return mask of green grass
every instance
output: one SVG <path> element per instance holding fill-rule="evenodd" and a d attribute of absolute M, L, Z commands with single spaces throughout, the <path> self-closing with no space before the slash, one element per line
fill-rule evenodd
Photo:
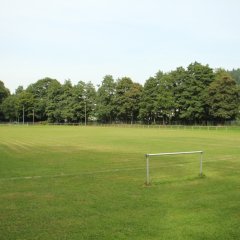
<path fill-rule="evenodd" d="M 157 129 L 123 128 L 43 126 L 0 126 L 0 240 L 13 239 L 54 239 L 58 240 L 65 239 L 132 239 L 143 240 L 162 239 L 240 239 L 240 131 L 236 129 L 221 130 L 177 129 Z M 205 178 L 198 177 L 199 165 L 199 155 L 168 156 L 151 159 L 151 186 L 145 187 L 145 153 L 187 151 L 204 150 L 204 160 L 203 169 Z"/>

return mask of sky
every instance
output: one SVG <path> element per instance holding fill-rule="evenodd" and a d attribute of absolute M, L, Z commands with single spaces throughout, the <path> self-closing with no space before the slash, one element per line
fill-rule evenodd
<path fill-rule="evenodd" d="M 86 82 L 90 81 L 96 86 L 101 83 L 105 75 L 112 75 L 115 79 L 127 76 L 135 82 L 143 84 L 150 76 L 154 76 L 157 71 L 169 72 L 180 66 L 186 67 L 191 63 L 196 61 L 214 68 L 220 68 L 231 69 L 240 67 L 240 0 L 203 0 L 199 1 L 189 0 L 78 0 L 0 0 L 0 80 L 4 82 L 5 86 L 13 93 L 18 86 L 23 86 L 24 88 L 42 78 L 49 77 L 56 79 L 62 83 L 69 78 L 74 85 L 81 81 Z"/>

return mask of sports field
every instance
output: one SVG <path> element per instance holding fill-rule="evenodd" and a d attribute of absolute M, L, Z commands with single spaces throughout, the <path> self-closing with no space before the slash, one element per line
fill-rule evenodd
<path fill-rule="evenodd" d="M 123 239 L 137 240 L 168 239 L 204 239 L 240 239 L 240 130 L 236 129 L 220 130 L 123 128 L 117 127 L 41 126 L 0 126 L 0 240 L 14 239 L 23 240 L 45 239 L 54 240 Z M 149 153 L 204 150 L 203 172 L 206 176 L 199 178 L 199 155 L 184 155 L 150 158 L 150 168 L 151 186 L 145 186 L 146 174 L 144 154 Z"/>

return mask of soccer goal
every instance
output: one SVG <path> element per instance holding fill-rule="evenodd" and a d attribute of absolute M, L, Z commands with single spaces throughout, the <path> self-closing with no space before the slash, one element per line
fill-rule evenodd
<path fill-rule="evenodd" d="M 146 160 L 146 184 L 149 185 L 150 183 L 150 175 L 149 170 L 150 166 L 149 165 L 149 161 L 150 157 L 154 157 L 168 155 L 174 155 L 191 154 L 200 154 L 200 176 L 202 176 L 202 167 L 203 155 L 203 151 L 190 151 L 188 152 L 177 152 L 163 153 L 147 154 L 145 154 Z"/>

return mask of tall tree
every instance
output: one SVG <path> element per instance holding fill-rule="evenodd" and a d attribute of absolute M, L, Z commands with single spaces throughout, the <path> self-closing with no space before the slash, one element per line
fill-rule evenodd
<path fill-rule="evenodd" d="M 186 122 L 191 123 L 200 123 L 207 120 L 209 113 L 208 106 L 206 102 L 207 92 L 207 87 L 210 85 L 214 78 L 214 74 L 212 69 L 207 65 L 205 66 L 199 63 L 195 62 L 195 63 L 189 65 L 187 71 L 186 77 L 179 88 L 181 92 L 180 98 L 178 99 L 180 104 L 181 108 L 180 118 Z"/>
<path fill-rule="evenodd" d="M 4 82 L 0 81 L 0 105 L 2 103 L 4 99 L 8 97 L 10 94 L 10 93 L 9 89 L 5 87 Z"/>
<path fill-rule="evenodd" d="M 33 94 L 25 90 L 16 95 L 17 99 L 17 108 L 18 116 L 20 116 L 20 118 L 19 119 L 23 121 L 32 121 L 33 117 L 34 102 L 34 98 Z"/>
<path fill-rule="evenodd" d="M 24 91 L 24 88 L 21 84 L 20 87 L 19 85 L 15 91 L 16 96 L 17 95 Z"/>
<path fill-rule="evenodd" d="M 96 111 L 97 109 L 97 115 L 98 119 L 102 122 L 107 122 L 111 123 L 115 118 L 116 114 L 114 102 L 114 98 L 116 91 L 116 84 L 112 76 L 110 75 L 106 75 L 103 80 L 97 92 L 97 106 Z"/>
<path fill-rule="evenodd" d="M 66 80 L 62 86 L 61 85 L 61 90 L 59 98 L 61 100 L 58 102 L 58 106 L 60 111 L 60 121 L 63 122 L 71 122 L 73 119 L 74 115 L 74 111 L 73 107 L 74 103 L 73 88 L 72 84 L 70 80 Z"/>
<path fill-rule="evenodd" d="M 238 85 L 240 85 L 240 68 L 236 69 L 232 69 L 231 71 L 226 71 L 231 75 Z"/>
<path fill-rule="evenodd" d="M 173 79 L 171 80 L 173 85 L 172 87 L 174 103 L 174 108 L 173 119 L 178 122 L 180 123 L 181 119 L 180 117 L 183 110 L 182 103 L 182 96 L 185 92 L 185 83 L 187 76 L 187 71 L 182 67 L 178 67 L 178 68 L 170 73 L 170 77 Z"/>
<path fill-rule="evenodd" d="M 73 97 L 73 104 L 72 108 L 74 111 L 74 116 L 73 121 L 78 122 L 87 123 L 89 119 L 90 120 L 95 120 L 95 114 L 96 96 L 96 92 L 95 88 L 91 82 L 86 83 L 80 80 L 76 86 L 74 86 Z"/>
<path fill-rule="evenodd" d="M 131 124 L 138 120 L 139 113 L 140 109 L 140 103 L 142 95 L 143 88 L 141 84 L 137 83 L 133 83 L 131 87 L 129 92 L 126 93 L 127 97 L 129 100 L 129 109 L 131 116 Z"/>
<path fill-rule="evenodd" d="M 124 78 L 118 79 L 116 87 L 115 103 L 117 114 L 117 119 L 121 121 L 126 123 L 129 122 L 133 122 L 137 116 L 139 111 L 139 105 L 141 93 L 141 88 L 140 84 L 133 83 L 131 79 L 127 77 L 122 77 Z"/>
<path fill-rule="evenodd" d="M 4 100 L 5 99 L 10 95 L 10 93 L 9 89 L 7 89 L 2 81 L 0 81 L 0 121 L 3 120 L 4 120 L 4 115 L 2 109 L 2 103 Z"/>
<path fill-rule="evenodd" d="M 176 107 L 175 103 L 174 88 L 174 79 L 170 72 L 160 76 L 158 89 L 157 100 L 156 104 L 157 114 L 158 119 L 162 119 L 164 125 L 167 121 L 168 122 L 170 123 L 174 115 Z"/>
<path fill-rule="evenodd" d="M 18 100 L 16 96 L 17 95 L 9 95 L 8 97 L 3 100 L 2 105 L 2 111 L 4 115 L 4 119 L 11 122 L 16 121 L 18 122 L 19 121 L 18 104 Z"/>
<path fill-rule="evenodd" d="M 160 70 L 156 75 L 156 77 L 150 77 L 145 83 L 143 88 L 142 99 L 141 97 L 140 107 L 139 118 L 144 122 L 149 124 L 150 123 L 155 123 L 158 117 L 158 93 L 160 84 L 160 80 L 163 75 L 163 74 Z"/>
<path fill-rule="evenodd" d="M 86 86 L 85 82 L 81 81 L 79 81 L 78 84 L 73 87 L 74 104 L 73 105 L 74 114 L 73 118 L 74 122 L 85 122 L 85 118 L 86 102 L 86 89 L 85 91 Z"/>
<path fill-rule="evenodd" d="M 87 119 L 91 120 L 95 120 L 96 118 L 96 90 L 94 86 L 91 82 L 87 82 L 85 88 L 85 95 L 86 107 L 86 111 Z"/>
<path fill-rule="evenodd" d="M 54 83 L 50 85 L 48 89 L 47 103 L 46 112 L 47 118 L 49 122 L 62 122 L 61 113 L 60 105 L 59 105 L 61 100 L 62 88 L 61 84 L 57 81 L 58 82 L 52 82 Z"/>
<path fill-rule="evenodd" d="M 52 79 L 47 77 L 39 80 L 35 83 L 32 84 L 28 86 L 27 91 L 32 93 L 34 97 L 35 101 L 34 111 L 36 120 L 43 121 L 47 120 L 46 107 L 47 109 L 48 99 L 48 91 L 51 86 L 51 85 L 56 84 L 59 82 L 55 79 Z"/>
<path fill-rule="evenodd" d="M 225 71 L 221 69 L 217 71 L 215 80 L 212 82 L 208 89 L 208 101 L 210 108 L 210 112 L 211 116 L 215 121 L 219 123 L 223 123 L 228 120 L 232 120 L 236 117 L 239 112 L 239 89 L 236 84 L 236 81 L 232 78 L 230 74 Z"/>

